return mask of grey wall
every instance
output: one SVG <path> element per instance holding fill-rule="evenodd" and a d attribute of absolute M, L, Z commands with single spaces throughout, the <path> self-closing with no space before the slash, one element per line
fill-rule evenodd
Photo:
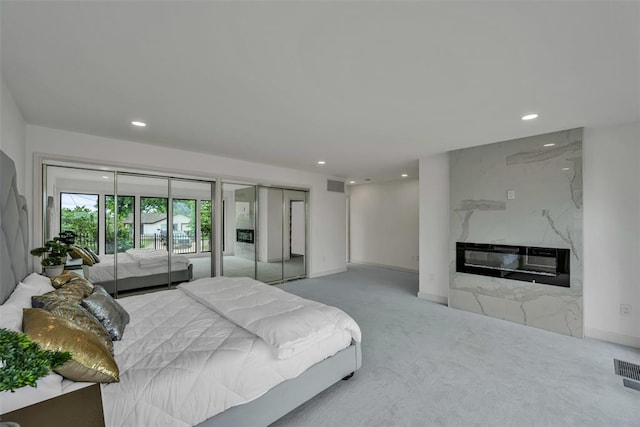
<path fill-rule="evenodd" d="M 25 194 L 26 182 L 24 174 L 26 161 L 26 140 L 25 138 L 26 126 L 24 119 L 8 87 L 0 76 L 0 135 L 0 147 L 14 162 L 16 167 L 18 180 L 18 190 L 21 194 Z M 28 200 L 29 209 L 32 201 Z"/>
<path fill-rule="evenodd" d="M 582 128 L 564 131 L 454 151 L 450 153 L 450 257 L 449 306 L 574 336 L 583 337 L 583 317 L 582 172 Z M 463 241 L 477 243 L 498 243 L 514 245 L 566 248 L 571 250 L 571 287 L 567 288 L 455 272 L 455 243 Z M 515 200 L 507 200 L 507 190 L 515 191 Z M 548 147 L 543 146 L 552 143 L 556 145 Z"/>

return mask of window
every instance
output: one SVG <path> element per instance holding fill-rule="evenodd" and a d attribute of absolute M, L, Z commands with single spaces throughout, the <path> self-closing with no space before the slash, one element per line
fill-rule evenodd
<path fill-rule="evenodd" d="M 183 254 L 196 252 L 196 200 L 192 199 L 173 199 L 173 219 L 172 223 L 173 229 L 173 253 L 178 253 Z"/>
<path fill-rule="evenodd" d="M 60 192 L 60 231 L 73 231 L 76 235 L 76 245 L 83 247 L 88 247 L 94 251 L 98 252 L 98 223 L 99 213 L 98 200 L 99 196 L 95 194 L 69 193 Z"/>
<path fill-rule="evenodd" d="M 200 252 L 211 252 L 212 240 L 212 233 L 211 214 L 212 204 L 210 200 L 200 200 L 200 225 L 201 233 L 200 248 Z"/>
<path fill-rule="evenodd" d="M 134 234 L 135 224 L 135 196 L 117 196 L 118 203 L 117 210 L 117 221 L 115 221 L 115 201 L 113 195 L 105 195 L 105 254 L 114 254 L 115 239 L 114 238 L 114 223 L 117 230 L 117 239 L 118 253 L 123 252 L 135 246 Z"/>
<path fill-rule="evenodd" d="M 157 197 L 141 197 L 140 200 L 140 248 L 166 249 L 167 216 L 168 204 L 167 198 Z"/>

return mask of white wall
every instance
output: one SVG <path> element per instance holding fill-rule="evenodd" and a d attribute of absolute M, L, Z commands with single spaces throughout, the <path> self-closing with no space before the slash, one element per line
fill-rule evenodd
<path fill-rule="evenodd" d="M 34 185 L 38 177 L 38 170 L 34 170 L 33 153 L 49 158 L 64 157 L 95 164 L 116 164 L 120 166 L 168 173 L 194 175 L 221 180 L 244 181 L 292 187 L 310 188 L 309 215 L 309 263 L 308 276 L 314 277 L 346 270 L 345 236 L 346 220 L 345 215 L 345 194 L 326 191 L 326 181 L 329 177 L 312 173 L 174 149 L 155 147 L 130 141 L 118 140 L 30 125 L 26 126 L 27 151 L 26 156 L 26 170 L 30 172 L 26 178 L 26 196 L 33 201 L 32 218 L 35 230 L 33 234 L 40 237 L 39 184 Z"/>
<path fill-rule="evenodd" d="M 0 78 L 1 82 L 0 93 L 0 115 L 1 119 L 0 128 L 0 147 L 14 162 L 19 173 L 18 178 L 18 191 L 23 194 L 25 190 L 25 164 L 26 150 L 25 129 L 26 127 L 24 119 L 14 99 L 12 94 L 4 81 Z M 29 209 L 32 201 L 28 200 Z"/>
<path fill-rule="evenodd" d="M 634 346 L 640 348 L 640 274 L 638 269 L 640 264 L 640 123 L 594 129 L 586 127 L 583 141 L 584 155 L 584 266 L 585 335 L 592 337 Z M 620 317 L 620 304 L 631 304 L 631 317 Z"/>
<path fill-rule="evenodd" d="M 419 297 L 440 303 L 447 304 L 448 300 L 449 280 L 449 155 L 445 153 L 423 158 L 419 160 L 420 187 L 419 191 L 420 205 L 419 235 L 420 239 L 420 252 Z"/>
<path fill-rule="evenodd" d="M 418 180 L 413 179 L 377 184 L 365 184 L 350 187 L 350 262 L 370 264 L 418 271 L 418 207 L 419 201 Z"/>

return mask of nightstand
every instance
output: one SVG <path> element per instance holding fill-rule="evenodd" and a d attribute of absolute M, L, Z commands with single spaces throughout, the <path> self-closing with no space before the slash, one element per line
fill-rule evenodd
<path fill-rule="evenodd" d="M 64 270 L 74 270 L 81 269 L 83 264 L 83 262 L 82 258 L 77 258 L 79 259 L 69 259 L 65 264 Z"/>
<path fill-rule="evenodd" d="M 53 427 L 67 427 L 72 426 L 105 427 L 101 395 L 100 384 L 93 385 L 68 393 L 4 414 L 0 415 L 0 422 L 16 422 L 22 427 L 38 427 L 42 426 Z"/>

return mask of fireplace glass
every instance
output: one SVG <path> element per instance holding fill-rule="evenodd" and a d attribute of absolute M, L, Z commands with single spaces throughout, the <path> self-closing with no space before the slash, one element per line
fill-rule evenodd
<path fill-rule="evenodd" d="M 537 283 L 569 287 L 570 272 L 569 249 L 486 244 L 458 242 L 456 250 L 456 271 L 466 273 Z"/>

